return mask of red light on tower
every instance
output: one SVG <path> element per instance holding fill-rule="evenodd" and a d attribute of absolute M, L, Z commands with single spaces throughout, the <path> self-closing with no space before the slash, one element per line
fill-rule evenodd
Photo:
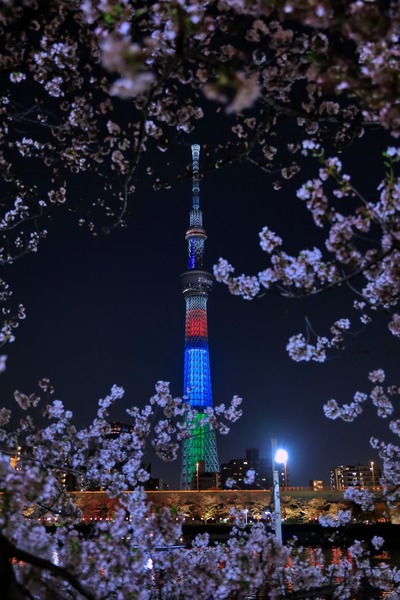
<path fill-rule="evenodd" d="M 207 316 L 205 310 L 189 310 L 188 312 L 185 330 L 186 339 L 193 337 L 200 338 L 207 338 L 208 334 L 207 321 Z"/>

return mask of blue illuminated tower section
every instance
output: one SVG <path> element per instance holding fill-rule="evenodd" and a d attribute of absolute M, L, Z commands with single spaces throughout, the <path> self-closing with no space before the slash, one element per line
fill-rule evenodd
<path fill-rule="evenodd" d="M 204 245 L 207 238 L 203 223 L 199 192 L 199 168 L 200 146 L 196 144 L 191 146 L 192 154 L 193 173 L 192 182 L 192 202 L 189 227 L 186 233 L 186 239 L 188 243 L 188 270 L 181 275 L 181 282 L 186 305 L 184 368 L 184 395 L 188 398 L 191 408 L 196 409 L 199 413 L 195 419 L 190 425 L 192 435 L 183 442 L 183 449 L 181 483 L 181 489 L 191 489 L 195 480 L 196 471 L 199 461 L 204 461 L 205 472 L 219 472 L 215 433 L 208 425 L 202 423 L 202 412 L 208 407 L 212 407 L 212 398 L 209 355 L 207 318 L 207 300 L 213 281 L 212 275 L 203 268 L 204 252 Z"/>

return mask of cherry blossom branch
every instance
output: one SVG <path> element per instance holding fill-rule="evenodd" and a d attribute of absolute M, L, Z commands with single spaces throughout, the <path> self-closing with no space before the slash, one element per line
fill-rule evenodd
<path fill-rule="evenodd" d="M 85 586 L 80 583 L 79 579 L 63 567 L 56 565 L 50 561 L 42 558 L 18 548 L 13 544 L 0 532 L 0 557 L 2 565 L 2 571 L 4 568 L 9 582 L 6 582 L 5 589 L 7 589 L 11 583 L 12 587 L 20 589 L 17 583 L 12 569 L 5 566 L 12 559 L 25 562 L 46 571 L 67 582 L 78 592 L 89 600 L 96 600 L 96 596 L 89 590 Z"/>

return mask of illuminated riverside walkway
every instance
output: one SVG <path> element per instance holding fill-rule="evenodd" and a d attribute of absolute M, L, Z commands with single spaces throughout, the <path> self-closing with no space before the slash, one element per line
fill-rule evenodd
<path fill-rule="evenodd" d="M 239 509 L 249 509 L 249 514 L 257 507 L 256 511 L 259 515 L 268 507 L 272 506 L 273 496 L 272 490 L 217 490 L 178 490 L 150 491 L 146 492 L 147 499 L 155 505 L 175 507 L 181 509 L 183 513 L 188 514 L 187 507 L 198 507 L 198 510 L 193 509 L 193 513 L 204 513 L 205 508 L 210 507 L 210 513 L 220 512 L 217 510 L 233 506 Z M 114 499 L 110 499 L 104 491 L 84 491 L 80 492 L 70 492 L 76 503 L 82 511 L 85 519 L 96 513 L 106 515 L 108 510 L 112 510 L 113 503 L 118 502 Z M 281 487 L 281 498 L 283 504 L 291 499 L 306 502 L 313 499 L 319 499 L 332 503 L 343 501 L 343 491 L 325 489 L 317 491 L 307 487 Z M 377 499 L 381 496 L 382 490 L 378 486 L 375 490 Z"/>
<path fill-rule="evenodd" d="M 148 499 L 157 503 L 157 499 L 161 504 L 167 504 L 169 499 L 174 500 L 176 505 L 176 499 L 180 498 L 183 502 L 192 501 L 198 494 L 210 497 L 215 497 L 216 500 L 232 502 L 233 499 L 237 499 L 239 503 L 246 503 L 247 500 L 258 498 L 259 499 L 265 498 L 268 504 L 273 493 L 273 489 L 259 490 L 229 490 L 212 489 L 208 490 L 162 490 L 158 491 L 150 490 L 146 491 L 146 495 Z M 327 501 L 336 502 L 343 500 L 343 490 L 332 490 L 328 487 L 321 490 L 314 490 L 310 487 L 303 487 L 299 486 L 295 487 L 280 487 L 281 496 L 286 496 L 305 500 L 309 500 L 313 498 L 320 498 Z M 105 492 L 99 491 L 85 491 L 83 492 L 71 492 L 71 495 L 78 497 L 81 495 L 94 494 L 99 497 L 102 495 L 106 496 Z M 382 487 L 375 487 L 374 490 L 378 497 L 382 492 Z"/>
<path fill-rule="evenodd" d="M 229 539 L 232 526 L 231 507 L 246 511 L 246 522 L 258 521 L 272 504 L 272 490 L 207 490 L 203 491 L 191 490 L 170 490 L 166 491 L 146 491 L 147 499 L 157 507 L 168 506 L 182 512 L 185 516 L 182 533 L 182 541 L 188 545 L 195 535 L 207 532 L 213 542 L 222 542 Z M 337 544 L 345 546 L 357 539 L 369 540 L 376 535 L 384 537 L 387 549 L 399 551 L 400 546 L 400 521 L 400 510 L 395 508 L 390 510 L 390 522 L 368 522 L 352 524 L 344 537 L 341 527 L 335 527 L 334 531 L 341 535 Z M 104 491 L 87 491 L 85 492 L 70 492 L 82 512 L 82 523 L 85 527 L 96 521 L 112 520 L 115 507 L 118 502 L 117 498 L 109 498 Z M 303 523 L 296 521 L 283 524 L 283 538 L 286 542 L 294 537 L 302 544 L 310 546 L 327 544 L 332 545 L 331 528 L 321 528 L 314 520 Z M 306 487 L 291 487 L 281 489 L 282 508 L 285 509 L 285 503 L 290 504 L 291 500 L 298 500 L 305 503 L 313 499 L 320 499 L 329 504 L 343 501 L 343 492 L 329 489 L 315 491 Z M 375 488 L 377 500 L 382 493 L 381 488 Z M 328 535 L 329 543 L 325 540 Z"/>
<path fill-rule="evenodd" d="M 248 500 L 265 498 L 268 504 L 273 492 L 272 488 L 264 490 L 191 490 L 173 491 L 175 490 L 149 491 L 146 492 L 147 497 L 155 502 L 157 498 L 167 497 L 171 495 L 179 495 L 183 499 L 192 500 L 193 497 L 199 494 L 204 494 L 210 496 L 215 496 L 216 500 L 223 500 L 231 502 L 233 498 L 237 499 L 239 503 L 245 504 Z M 326 488 L 322 490 L 314 490 L 310 487 L 301 487 L 280 487 L 281 496 L 285 496 L 307 500 L 314 498 L 320 498 L 331 502 L 343 500 L 343 491 L 333 490 Z M 378 494 L 382 488 L 376 488 Z"/>

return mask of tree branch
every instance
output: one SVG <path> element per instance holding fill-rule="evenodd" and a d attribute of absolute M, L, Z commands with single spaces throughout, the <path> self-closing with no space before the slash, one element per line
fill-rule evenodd
<path fill-rule="evenodd" d="M 1 574 L 5 568 L 7 580 L 4 580 L 8 589 L 18 595 L 11 595 L 3 600 L 18 600 L 23 598 L 20 588 L 16 580 L 15 575 L 10 563 L 10 560 L 14 558 L 20 561 L 28 563 L 34 566 L 47 571 L 69 583 L 73 588 L 89 600 L 95 600 L 95 595 L 84 586 L 80 582 L 72 573 L 63 567 L 56 565 L 49 560 L 38 557 L 18 548 L 7 539 L 4 535 L 0 533 L 0 546 Z M 0 575 L 1 579 L 4 576 Z"/>

